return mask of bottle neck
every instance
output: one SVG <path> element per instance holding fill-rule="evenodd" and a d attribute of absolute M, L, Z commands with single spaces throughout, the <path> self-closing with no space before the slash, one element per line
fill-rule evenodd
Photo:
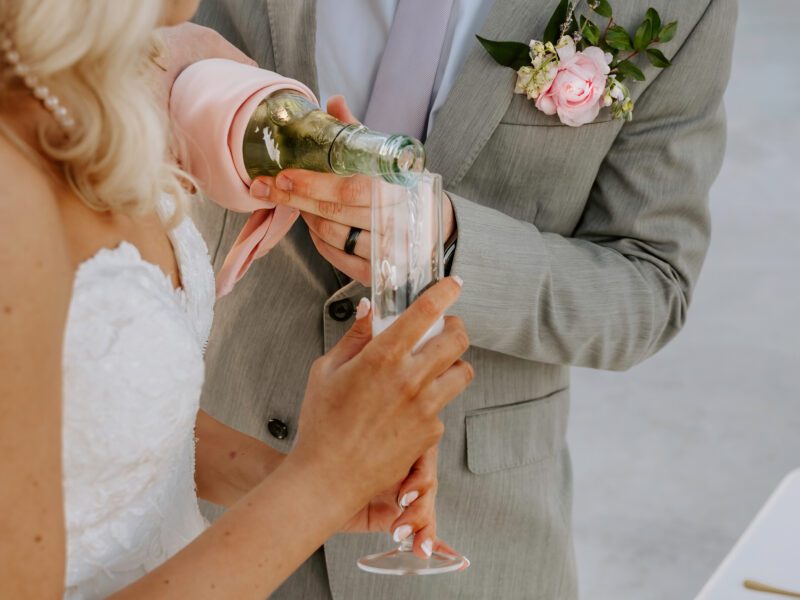
<path fill-rule="evenodd" d="M 329 159 L 331 170 L 338 175 L 347 176 L 357 174 L 362 174 L 381 177 L 388 182 L 403 185 L 412 183 L 425 168 L 425 154 L 421 143 L 413 138 L 403 135 L 392 135 L 375 132 L 362 125 L 350 125 L 343 128 L 331 145 Z"/>

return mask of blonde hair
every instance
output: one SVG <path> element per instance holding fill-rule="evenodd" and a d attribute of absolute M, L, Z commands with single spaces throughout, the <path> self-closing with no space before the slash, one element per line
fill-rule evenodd
<path fill-rule="evenodd" d="M 142 215 L 152 212 L 163 192 L 172 195 L 176 204 L 176 218 L 183 213 L 187 195 L 181 183 L 191 179 L 169 160 L 169 139 L 165 108 L 157 99 L 155 78 L 146 73 L 156 68 L 149 60 L 157 46 L 154 32 L 162 17 L 165 0 L 0 0 L 0 18 L 24 62 L 53 93 L 59 97 L 78 125 L 66 139 L 54 119 L 43 123 L 38 133 L 42 152 L 59 163 L 69 184 L 86 204 L 96 210 Z M 0 94 L 14 83 L 7 79 L 0 86 Z"/>

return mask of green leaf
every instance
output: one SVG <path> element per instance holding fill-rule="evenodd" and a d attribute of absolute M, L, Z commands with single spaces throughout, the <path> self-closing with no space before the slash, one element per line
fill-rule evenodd
<path fill-rule="evenodd" d="M 621 74 L 637 81 L 645 81 L 646 78 L 643 72 L 633 63 L 628 60 L 619 63 L 616 67 Z"/>
<path fill-rule="evenodd" d="M 517 70 L 524 66 L 531 66 L 530 49 L 528 45 L 517 42 L 510 42 L 494 41 L 483 38 L 480 36 L 476 36 L 482 45 L 494 60 L 501 65 Z"/>
<path fill-rule="evenodd" d="M 658 41 L 662 43 L 666 43 L 672 40 L 677 32 L 678 24 L 677 22 L 672 22 L 663 27 L 660 32 L 658 36 Z"/>
<path fill-rule="evenodd" d="M 633 47 L 631 39 L 627 31 L 621 26 L 617 25 L 610 27 L 606 35 L 606 43 L 612 48 L 625 51 L 628 50 L 633 50 Z"/>
<path fill-rule="evenodd" d="M 646 52 L 647 57 L 652 65 L 658 68 L 666 68 L 671 66 L 671 62 L 666 57 L 660 50 L 650 48 Z"/>
<path fill-rule="evenodd" d="M 580 15 L 580 25 L 583 37 L 590 45 L 595 46 L 599 44 L 601 36 L 601 32 L 598 26 L 596 25 L 590 20 Z"/>
<path fill-rule="evenodd" d="M 659 14 L 657 10 L 653 8 L 649 8 L 646 14 L 646 19 L 650 21 L 652 25 L 652 30 L 654 34 L 660 32 L 662 25 L 661 19 Z"/>
<path fill-rule="evenodd" d="M 612 18 L 613 14 L 612 8 L 608 0 L 596 0 L 596 7 L 590 3 L 590 7 L 599 15 L 607 18 Z"/>
<path fill-rule="evenodd" d="M 569 0 L 561 0 L 558 5 L 549 22 L 545 31 L 543 42 L 551 42 L 556 45 L 561 36 L 561 28 L 567 19 Z"/>
<path fill-rule="evenodd" d="M 640 52 L 646 49 L 653 39 L 653 30 L 651 21 L 645 20 L 640 26 L 636 32 L 634 38 L 634 49 Z"/>

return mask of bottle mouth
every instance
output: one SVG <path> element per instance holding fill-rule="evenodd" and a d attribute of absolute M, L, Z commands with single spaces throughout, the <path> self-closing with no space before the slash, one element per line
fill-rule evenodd
<path fill-rule="evenodd" d="M 409 186 L 414 185 L 425 170 L 426 154 L 421 142 L 413 138 L 403 135 L 393 135 L 387 138 L 380 151 L 381 161 L 381 175 L 387 182 L 400 185 Z"/>

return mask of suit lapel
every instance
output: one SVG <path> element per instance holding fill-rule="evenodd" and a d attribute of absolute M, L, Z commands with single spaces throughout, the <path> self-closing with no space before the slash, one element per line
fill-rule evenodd
<path fill-rule="evenodd" d="M 508 108 L 512 99 L 516 76 L 511 70 L 495 63 L 482 48 L 478 41 L 474 40 L 474 46 L 447 100 L 439 112 L 426 145 L 429 158 L 428 169 L 442 175 L 445 186 L 454 186 L 463 178 L 494 131 Z M 535 38 L 541 38 L 553 9 L 552 2 L 544 0 L 496 0 L 479 34 L 484 38 L 525 42 Z"/>
<path fill-rule="evenodd" d="M 318 96 L 318 86 L 315 59 L 316 33 L 316 0 L 266 0 L 271 36 L 276 67 L 276 72 L 307 84 Z"/>

